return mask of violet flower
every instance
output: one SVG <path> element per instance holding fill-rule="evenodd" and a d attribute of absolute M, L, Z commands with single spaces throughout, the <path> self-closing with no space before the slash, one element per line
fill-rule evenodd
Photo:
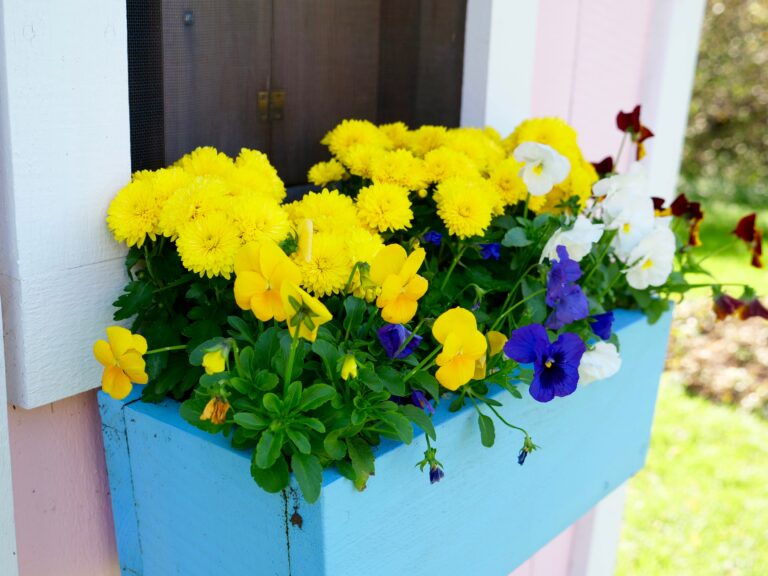
<path fill-rule="evenodd" d="M 521 448 L 518 454 L 518 456 L 517 460 L 518 464 L 522 466 L 524 463 L 526 459 L 529 452 L 525 448 Z"/>
<path fill-rule="evenodd" d="M 443 469 L 433 463 L 430 467 L 429 475 L 431 484 L 434 484 L 440 481 L 444 476 Z"/>
<path fill-rule="evenodd" d="M 413 334 L 401 324 L 386 324 L 377 331 L 378 338 L 388 357 L 391 359 L 397 358 L 402 359 L 410 355 L 420 344 L 423 338 L 418 335 L 414 335 L 403 349 L 400 350 L 404 343 Z"/>
<path fill-rule="evenodd" d="M 500 243 L 479 243 L 480 253 L 483 259 L 487 260 L 489 259 L 496 260 L 500 259 Z"/>
<path fill-rule="evenodd" d="M 569 395 L 575 391 L 579 380 L 578 368 L 586 347 L 582 339 L 574 333 L 562 333 L 554 343 L 550 343 L 546 329 L 540 324 L 533 324 L 514 330 L 504 347 L 506 356 L 520 363 L 534 365 L 534 375 L 529 390 L 532 397 L 539 402 L 548 402 L 557 396 L 562 397 Z"/>
<path fill-rule="evenodd" d="M 567 249 L 561 245 L 556 248 L 558 260 L 553 262 L 552 267 L 548 275 L 547 284 L 546 304 L 555 309 L 546 322 L 547 328 L 557 330 L 570 323 L 586 318 L 589 312 L 588 300 L 582 290 L 575 282 L 581 277 L 582 273 L 578 262 L 569 258 Z"/>
<path fill-rule="evenodd" d="M 427 414 L 432 415 L 435 413 L 435 408 L 429 401 L 423 392 L 419 390 L 414 390 L 411 394 L 411 400 L 414 405 L 424 410 Z"/>
<path fill-rule="evenodd" d="M 614 316 L 613 312 L 608 312 L 591 316 L 591 328 L 594 334 L 603 340 L 607 340 L 610 339 L 612 330 L 612 325 L 614 321 Z"/>
<path fill-rule="evenodd" d="M 443 235 L 441 233 L 431 230 L 422 235 L 424 242 L 432 244 L 438 247 L 441 245 Z"/>

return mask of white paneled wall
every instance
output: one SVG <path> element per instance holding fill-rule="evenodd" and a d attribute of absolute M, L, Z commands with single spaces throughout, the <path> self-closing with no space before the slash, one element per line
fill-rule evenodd
<path fill-rule="evenodd" d="M 109 200 L 130 177 L 130 153 L 125 0 L 94 0 L 78 2 L 55 0 L 3 0 L 0 30 L 0 264 L 0 289 L 5 307 L 7 373 L 9 400 L 25 408 L 33 408 L 99 386 L 99 370 L 91 355 L 91 345 L 111 320 L 111 304 L 124 284 L 120 249 L 109 235 L 104 220 Z"/>

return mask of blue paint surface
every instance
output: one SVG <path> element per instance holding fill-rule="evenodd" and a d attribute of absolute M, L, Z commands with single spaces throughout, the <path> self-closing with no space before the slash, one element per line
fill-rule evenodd
<path fill-rule="evenodd" d="M 376 473 L 362 494 L 333 470 L 325 471 L 322 498 L 314 505 L 305 504 L 294 489 L 283 495 L 266 495 L 249 477 L 250 454 L 232 449 L 224 436 L 211 436 L 188 425 L 178 414 L 178 405 L 170 400 L 157 405 L 133 403 L 115 411 L 117 404 L 101 402 L 119 551 L 125 574 L 202 576 L 210 574 L 245 575 L 340 576 L 503 575 L 509 573 L 644 465 L 659 379 L 663 366 L 671 313 L 649 327 L 640 313 L 618 311 L 615 326 L 621 340 L 623 367 L 615 377 L 581 388 L 571 396 L 540 405 L 527 396 L 518 401 L 505 392 L 496 393 L 507 419 L 528 429 L 541 450 L 531 454 L 523 467 L 516 462 L 521 436 L 497 424 L 496 445 L 489 450 L 481 446 L 473 408 L 450 414 L 444 401 L 435 416 L 440 461 L 445 465 L 446 479 L 434 486 L 416 466 L 426 446 L 421 434 L 409 446 L 387 441 L 377 451 Z M 122 439 L 106 432 L 116 413 L 123 412 L 125 427 Z"/>

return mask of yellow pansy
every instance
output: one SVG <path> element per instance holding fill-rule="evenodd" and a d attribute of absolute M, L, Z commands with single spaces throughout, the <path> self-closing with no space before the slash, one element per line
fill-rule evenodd
<path fill-rule="evenodd" d="M 356 378 L 358 375 L 358 370 L 357 363 L 355 358 L 353 354 L 348 354 L 344 357 L 341 369 L 341 375 L 342 379 L 346 381 L 350 378 Z"/>
<path fill-rule="evenodd" d="M 489 331 L 486 336 L 488 340 L 490 356 L 492 357 L 501 352 L 504 346 L 508 339 L 503 333 L 496 331 Z"/>
<path fill-rule="evenodd" d="M 235 259 L 235 275 L 234 293 L 236 302 L 240 308 L 246 310 L 250 309 L 259 320 L 267 321 L 273 318 L 278 321 L 286 320 L 286 312 L 280 294 L 281 287 L 286 282 L 299 283 L 301 279 L 299 268 L 274 242 L 265 241 L 257 244 L 252 243 L 245 246 L 239 251 Z"/>
<path fill-rule="evenodd" d="M 218 396 L 210 399 L 206 405 L 200 417 L 200 421 L 209 421 L 213 424 L 223 424 L 226 419 L 226 415 L 230 408 L 229 403 L 225 400 Z"/>
<path fill-rule="evenodd" d="M 292 337 L 296 336 L 298 329 L 298 337 L 314 342 L 317 336 L 318 327 L 332 319 L 332 315 L 324 305 L 293 282 L 286 281 L 282 284 L 280 292 L 283 306 L 286 313 L 288 324 L 288 329 Z"/>
<path fill-rule="evenodd" d="M 146 384 L 148 380 L 143 357 L 147 350 L 147 341 L 142 335 L 133 334 L 123 327 L 113 326 L 106 329 L 107 340 L 97 340 L 93 348 L 94 356 L 104 367 L 102 378 L 102 389 L 113 398 L 119 400 L 125 398 L 131 391 L 133 382 L 140 384 Z"/>
<path fill-rule="evenodd" d="M 485 357 L 488 342 L 481 332 L 477 330 L 476 319 L 470 311 L 457 307 L 445 312 L 438 317 L 433 326 L 432 331 L 434 338 L 443 345 L 442 351 L 436 358 L 436 362 L 439 368 L 435 376 L 442 386 L 450 390 L 455 390 L 468 382 L 475 377 L 477 360 Z"/>
<path fill-rule="evenodd" d="M 427 280 L 416 273 L 425 259 L 425 249 L 417 248 L 408 256 L 402 246 L 393 244 L 384 247 L 374 258 L 371 263 L 369 277 L 376 285 L 381 287 L 381 291 L 376 301 L 377 306 L 382 309 L 382 317 L 386 322 L 394 324 L 404 324 L 410 321 L 416 313 L 419 299 L 426 293 L 428 286 Z"/>
<path fill-rule="evenodd" d="M 202 365 L 207 374 L 216 374 L 224 371 L 226 363 L 226 352 L 228 351 L 223 348 L 218 348 L 203 355 Z"/>

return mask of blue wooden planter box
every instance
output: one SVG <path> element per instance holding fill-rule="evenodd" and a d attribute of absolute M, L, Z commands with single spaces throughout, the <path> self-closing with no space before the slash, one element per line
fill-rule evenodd
<path fill-rule="evenodd" d="M 155 406 L 130 399 L 121 403 L 100 395 L 104 440 L 122 574 L 150 576 L 211 576 L 361 576 L 506 575 L 640 469 L 646 457 L 658 384 L 664 360 L 671 313 L 650 327 L 639 313 L 618 311 L 615 324 L 622 344 L 623 367 L 617 376 L 579 389 L 574 395 L 541 405 L 527 396 L 519 401 L 499 391 L 505 416 L 528 429 L 542 449 L 532 454 L 521 468 L 516 462 L 521 436 L 498 425 L 496 443 L 490 450 L 481 446 L 473 408 L 450 414 L 444 401 L 435 416 L 440 460 L 445 464 L 445 479 L 431 486 L 427 474 L 415 467 L 426 447 L 422 434 L 408 446 L 389 441 L 378 448 L 375 474 L 362 494 L 333 470 L 325 471 L 321 500 L 310 506 L 295 488 L 280 494 L 265 494 L 249 477 L 250 455 L 230 448 L 228 439 L 198 431 L 180 418 L 177 403 L 169 400 Z"/>

